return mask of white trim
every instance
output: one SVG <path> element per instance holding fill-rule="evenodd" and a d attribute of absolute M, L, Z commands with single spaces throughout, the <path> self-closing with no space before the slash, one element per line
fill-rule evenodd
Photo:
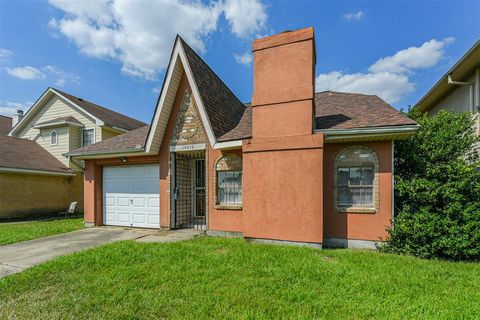
<path fill-rule="evenodd" d="M 9 172 L 18 173 L 37 174 L 47 175 L 66 176 L 74 176 L 77 174 L 73 173 L 65 173 L 57 172 L 42 170 L 28 169 L 14 168 L 4 167 L 0 167 L 0 172 Z"/>
<path fill-rule="evenodd" d="M 93 143 L 91 144 L 95 144 L 96 142 L 96 128 L 94 127 L 92 128 L 83 128 L 81 131 L 81 147 L 82 147 L 86 146 L 84 144 L 84 131 L 93 130 Z"/>
<path fill-rule="evenodd" d="M 206 149 L 206 145 L 205 143 L 202 143 L 198 144 L 181 145 L 171 146 L 170 146 L 169 150 L 170 152 L 189 151 L 200 150 L 204 150 Z"/>
<path fill-rule="evenodd" d="M 213 149 L 226 149 L 240 147 L 242 146 L 243 142 L 242 140 L 235 140 L 233 141 L 221 142 L 217 142 L 214 146 L 213 144 Z"/>
<path fill-rule="evenodd" d="M 69 99 L 62 95 L 52 88 L 48 88 L 42 95 L 35 103 L 27 112 L 24 116 L 11 130 L 8 135 L 11 136 L 15 133 L 21 128 L 23 124 L 27 122 L 32 116 L 40 106 L 44 104 L 44 100 L 49 94 L 53 94 L 58 96 L 67 101 L 73 106 L 88 116 L 95 121 L 97 125 L 104 125 L 104 122 L 98 118 L 88 112 L 73 102 Z"/>
<path fill-rule="evenodd" d="M 50 134 L 50 143 L 51 147 L 53 145 L 58 145 L 58 134 L 56 130 L 55 129 L 51 131 Z M 52 137 L 55 132 L 55 143 L 52 143 Z"/>
<path fill-rule="evenodd" d="M 207 115 L 192 72 L 185 54 L 180 38 L 177 38 L 174 47 L 167 74 L 156 110 L 145 146 L 145 151 L 150 153 L 155 133 L 158 129 L 160 116 L 162 113 L 170 82 L 176 66 L 177 59 L 179 59 L 182 64 L 189 83 L 199 111 L 201 119 L 211 146 L 215 146 L 216 141 L 209 119 Z"/>

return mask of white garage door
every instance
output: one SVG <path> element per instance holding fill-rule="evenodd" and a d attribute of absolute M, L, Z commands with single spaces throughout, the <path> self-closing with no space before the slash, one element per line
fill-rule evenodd
<path fill-rule="evenodd" d="M 159 196 L 159 165 L 133 165 L 127 166 L 104 167 L 103 171 L 104 215 L 104 225 L 137 227 L 148 228 L 159 228 L 160 217 Z"/>

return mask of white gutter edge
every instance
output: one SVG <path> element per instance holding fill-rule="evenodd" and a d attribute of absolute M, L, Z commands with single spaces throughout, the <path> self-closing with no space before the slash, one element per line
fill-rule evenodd
<path fill-rule="evenodd" d="M 74 176 L 77 174 L 75 173 L 63 173 L 50 171 L 42 170 L 26 169 L 14 168 L 4 167 L 0 167 L 0 172 L 4 172 L 21 173 L 41 174 L 49 175 L 62 176 Z"/>
<path fill-rule="evenodd" d="M 243 143 L 243 141 L 241 140 L 233 140 L 235 141 L 219 142 L 215 143 L 215 144 L 213 147 L 213 149 L 225 149 L 237 147 L 241 147 Z"/>
<path fill-rule="evenodd" d="M 326 135 L 349 135 L 366 134 L 364 135 L 373 134 L 383 134 L 400 133 L 404 133 L 417 131 L 420 127 L 420 125 L 408 125 L 406 126 L 382 127 L 369 128 L 351 129 L 328 129 L 314 130 L 315 133 L 322 133 Z"/>

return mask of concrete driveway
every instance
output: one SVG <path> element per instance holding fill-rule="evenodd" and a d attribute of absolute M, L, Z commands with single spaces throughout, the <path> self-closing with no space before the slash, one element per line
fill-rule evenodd
<path fill-rule="evenodd" d="M 110 228 L 102 227 L 100 228 L 88 228 L 72 232 L 26 241 L 4 246 L 0 246 L 0 278 L 26 269 L 33 266 L 47 261 L 55 257 L 109 243 L 124 240 L 132 240 L 142 238 L 157 232 L 156 230 L 134 229 Z"/>

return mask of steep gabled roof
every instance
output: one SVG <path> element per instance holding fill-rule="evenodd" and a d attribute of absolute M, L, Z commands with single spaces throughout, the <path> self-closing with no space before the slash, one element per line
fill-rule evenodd
<path fill-rule="evenodd" d="M 225 84 L 188 44 L 179 36 L 177 36 L 166 73 L 145 145 L 145 152 L 150 153 L 158 151 L 159 146 L 163 137 L 174 100 L 173 98 L 177 90 L 181 75 L 185 74 L 191 87 L 193 96 L 199 110 L 200 116 L 210 143 L 216 149 L 218 143 L 234 140 L 239 141 L 250 136 L 247 108 L 233 93 Z"/>
<path fill-rule="evenodd" d="M 249 132 L 245 132 L 245 125 L 240 125 L 242 119 L 247 109 L 245 105 L 240 101 L 218 76 L 201 58 L 180 36 L 179 38 L 185 51 L 186 56 L 203 103 L 217 140 L 222 141 L 222 137 L 226 140 L 235 140 L 245 138 L 250 136 Z"/>
<path fill-rule="evenodd" d="M 0 171 L 37 171 L 45 173 L 58 174 L 72 175 L 75 173 L 51 154 L 34 141 L 30 140 L 13 137 L 4 136 L 0 136 Z"/>

